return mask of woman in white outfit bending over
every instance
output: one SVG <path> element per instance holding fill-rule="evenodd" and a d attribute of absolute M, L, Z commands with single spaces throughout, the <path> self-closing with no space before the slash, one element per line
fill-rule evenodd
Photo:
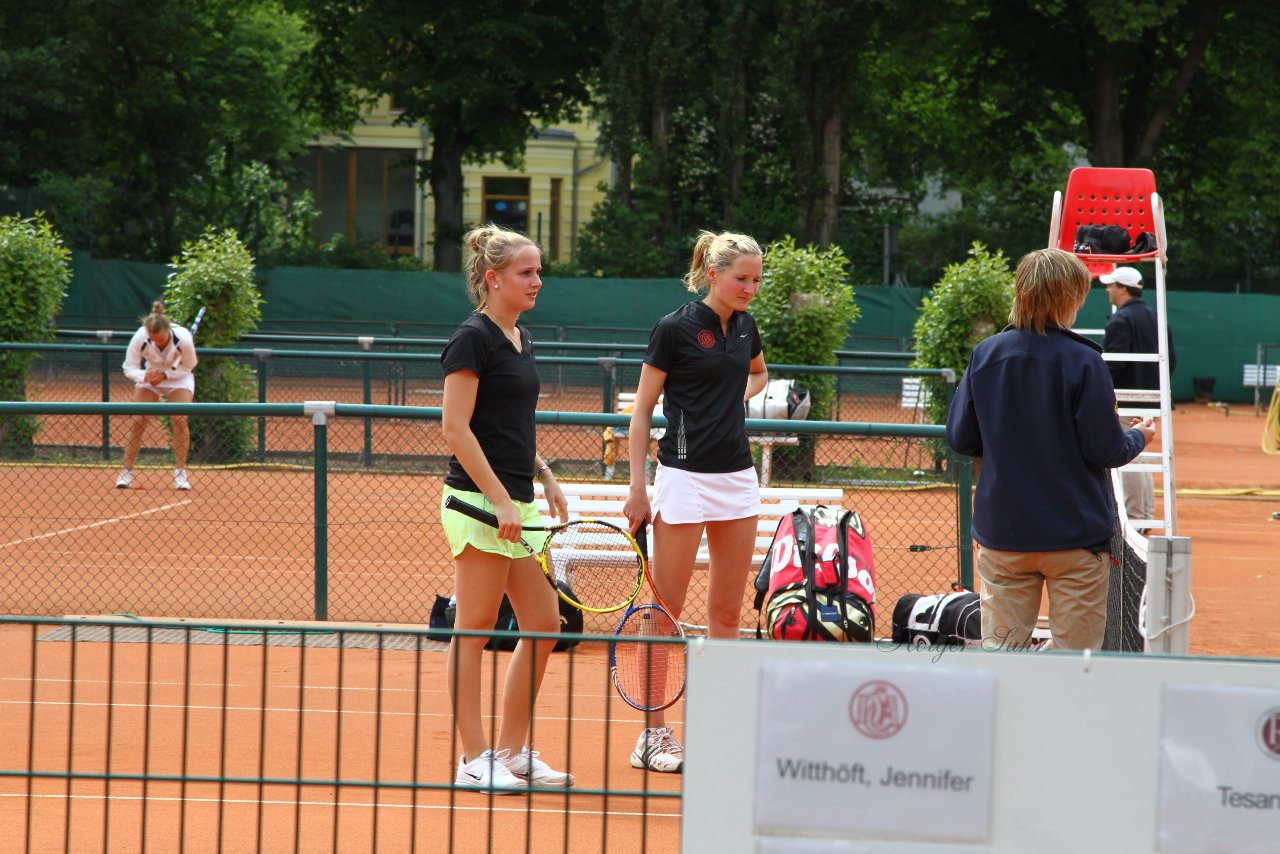
<path fill-rule="evenodd" d="M 192 333 L 185 328 L 169 322 L 163 302 L 156 301 L 129 343 L 123 367 L 125 376 L 135 383 L 134 402 L 157 402 L 163 399 L 172 403 L 191 402 L 194 398 L 194 369 L 198 361 Z M 178 490 L 190 490 L 186 465 L 190 438 L 186 416 L 171 416 L 173 453 L 175 462 L 174 487 Z M 151 415 L 135 415 L 125 447 L 123 469 L 115 484 L 118 489 L 132 488 L 135 479 L 133 468 L 140 451 L 143 434 Z"/>

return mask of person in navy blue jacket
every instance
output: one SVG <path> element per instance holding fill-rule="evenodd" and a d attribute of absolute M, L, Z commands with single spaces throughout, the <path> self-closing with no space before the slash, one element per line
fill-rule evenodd
<path fill-rule="evenodd" d="M 1007 328 L 977 345 L 951 405 L 946 424 L 947 441 L 956 452 L 982 459 L 974 500 L 973 528 L 981 586 L 981 609 L 984 646 L 1015 649 L 1027 646 L 1039 612 L 1042 588 L 1047 588 L 1050 629 L 1056 649 L 1100 649 L 1104 637 L 1110 561 L 1109 546 L 1115 522 L 1114 495 L 1107 470 L 1131 462 L 1155 436 L 1152 419 L 1138 419 L 1125 431 L 1117 420 L 1114 388 L 1099 345 L 1070 331 L 1092 283 L 1085 265 L 1070 252 L 1042 248 L 1021 258 L 1015 273 L 1015 294 Z"/>

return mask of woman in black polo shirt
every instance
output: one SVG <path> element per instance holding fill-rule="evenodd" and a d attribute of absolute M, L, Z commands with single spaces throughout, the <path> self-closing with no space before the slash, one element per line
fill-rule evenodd
<path fill-rule="evenodd" d="M 465 241 L 472 254 L 466 266 L 467 285 L 477 310 L 452 336 L 440 356 L 445 377 L 442 421 L 445 438 L 452 452 L 443 492 L 441 519 L 455 562 L 456 629 L 485 630 L 493 627 L 504 591 L 509 596 L 522 631 L 550 633 L 559 632 L 558 598 L 535 560 L 519 543 L 522 526 L 543 524 L 534 501 L 533 478 L 541 479 L 548 503 L 561 520 L 567 520 L 568 508 L 562 491 L 536 449 L 535 414 L 540 384 L 528 331 L 517 323 L 521 312 L 533 308 L 542 281 L 538 246 L 520 234 L 491 225 L 470 231 Z M 526 746 L 533 704 L 555 642 L 521 638 L 509 662 L 505 681 L 502 724 L 495 744 L 489 745 L 481 717 L 481 657 L 485 637 L 454 637 L 448 661 L 448 678 L 462 751 L 455 778 L 457 785 L 511 792 L 532 787 L 571 787 L 572 775 L 551 768 Z M 442 506 L 449 494 L 496 514 L 500 524 L 496 530 Z M 539 549 L 536 532 L 525 532 L 526 540 Z"/>
<path fill-rule="evenodd" d="M 629 430 L 630 493 L 623 511 L 634 528 L 651 518 L 654 525 L 653 580 L 677 620 L 682 611 L 704 529 L 709 550 L 708 634 L 714 638 L 738 638 L 743 593 L 752 558 L 759 505 L 759 487 L 745 429 L 744 401 L 764 389 L 768 376 L 757 326 L 746 310 L 762 279 L 762 252 L 756 241 L 744 235 L 700 233 L 685 282 L 690 292 L 706 294 L 702 300 L 685 304 L 656 323 L 644 359 Z M 631 766 L 675 773 L 683 767 L 683 750 L 658 711 L 640 737 L 631 758 Z M 652 411 L 661 393 L 668 426 L 660 442 L 652 506 L 647 496 L 644 472 Z"/>

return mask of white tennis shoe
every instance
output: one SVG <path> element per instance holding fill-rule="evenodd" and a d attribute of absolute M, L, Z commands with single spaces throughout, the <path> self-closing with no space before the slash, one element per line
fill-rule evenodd
<path fill-rule="evenodd" d="M 187 469 L 177 468 L 174 474 L 174 489 L 182 491 L 186 491 L 191 489 L 187 474 Z"/>
<path fill-rule="evenodd" d="M 498 794 L 515 794 L 528 789 L 526 782 L 516 777 L 504 764 L 510 754 L 506 749 L 497 753 L 491 750 L 486 750 L 469 762 L 464 757 L 460 757 L 455 778 L 455 785 L 489 791 Z"/>
<path fill-rule="evenodd" d="M 515 756 L 502 760 L 506 768 L 515 776 L 535 788 L 562 788 L 574 786 L 574 778 L 572 774 L 552 769 L 547 763 L 541 760 L 537 751 L 532 751 L 525 747 Z"/>
<path fill-rule="evenodd" d="M 120 489 L 126 489 L 131 487 L 134 479 L 134 475 L 132 471 L 128 469 L 124 469 L 120 474 L 115 484 L 115 488 Z"/>
<path fill-rule="evenodd" d="M 682 744 L 674 737 L 671 729 L 666 727 L 644 729 L 630 758 L 631 767 L 667 773 L 679 773 L 682 769 L 684 757 Z"/>

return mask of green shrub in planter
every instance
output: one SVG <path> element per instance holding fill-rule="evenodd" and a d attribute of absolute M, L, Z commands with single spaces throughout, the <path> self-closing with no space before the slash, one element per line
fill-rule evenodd
<path fill-rule="evenodd" d="M 41 214 L 31 218 L 16 216 L 0 218 L 0 340 L 12 342 L 52 341 L 54 332 L 54 320 L 61 307 L 67 285 L 71 279 L 70 252 Z M 39 422 L 32 415 L 0 416 L 0 454 L 9 457 L 31 455 Z M 26 381 L 35 354 L 29 352 L 1 352 L 0 357 L 0 400 L 26 401 Z"/>
<path fill-rule="evenodd" d="M 823 249 L 812 246 L 797 247 L 793 238 L 788 237 L 769 246 L 765 255 L 762 287 L 749 308 L 760 329 L 766 359 L 769 364 L 836 365 L 835 352 L 846 340 L 849 326 L 860 314 L 848 276 L 848 260 L 838 245 Z M 796 448 L 780 447 L 774 451 L 775 466 L 780 475 L 808 480 L 813 478 L 813 437 L 803 437 Z M 836 385 L 834 375 L 805 374 L 794 378 L 811 392 L 810 420 L 828 420 L 832 415 Z M 785 378 L 790 375 L 770 369 L 770 378 Z"/>
<path fill-rule="evenodd" d="M 916 357 L 912 367 L 936 369 L 951 368 L 958 378 L 967 367 L 973 349 L 979 342 L 1005 327 L 1013 299 L 1014 275 L 1001 250 L 991 254 L 982 243 L 975 242 L 970 250 L 968 260 L 948 266 L 929 297 L 924 299 L 914 329 Z M 930 423 L 945 423 L 948 403 L 944 383 L 940 378 L 924 378 L 923 385 L 930 395 L 924 412 Z"/>
<path fill-rule="evenodd" d="M 233 229 L 219 232 L 208 230 L 199 240 L 185 244 L 180 254 L 173 259 L 164 297 L 169 315 L 183 324 L 189 324 L 201 308 L 207 310 L 196 335 L 196 348 L 231 348 L 245 334 L 255 329 L 261 318 L 261 297 L 255 282 L 253 259 Z M 190 418 L 192 459 L 202 462 L 224 463 L 244 459 L 254 439 L 255 424 L 252 418 L 221 418 L 204 416 Z M 257 399 L 253 368 L 236 362 L 229 356 L 200 356 L 196 372 L 196 399 L 205 402 L 251 402 Z"/>

